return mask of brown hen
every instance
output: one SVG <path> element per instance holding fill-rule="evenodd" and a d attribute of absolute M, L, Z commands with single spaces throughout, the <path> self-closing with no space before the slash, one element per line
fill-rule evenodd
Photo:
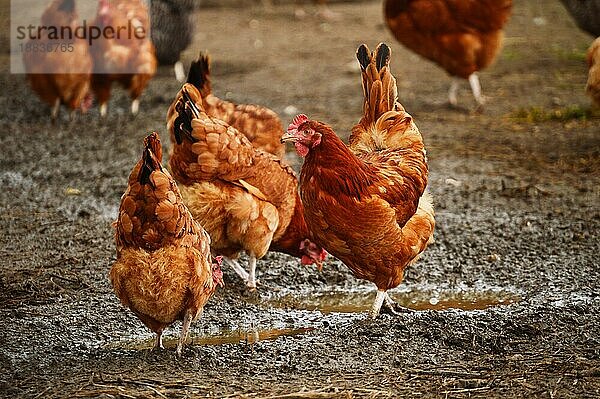
<path fill-rule="evenodd" d="M 129 185 L 121 200 L 119 215 L 115 225 L 115 235 L 117 250 L 117 259 L 109 273 L 114 290 L 124 306 L 130 308 L 147 327 L 157 334 L 155 348 L 162 348 L 162 331 L 178 319 L 184 321 L 176 353 L 181 353 L 191 322 L 201 316 L 204 306 L 218 286 L 223 284 L 219 258 L 212 264 L 210 249 L 210 238 L 204 229 L 194 220 L 183 202 L 177 186 L 170 174 L 161 166 L 162 154 L 161 145 L 157 133 L 153 133 L 144 140 L 145 147 L 142 158 L 135 166 L 129 178 Z"/>
<path fill-rule="evenodd" d="M 89 47 L 85 40 L 75 37 L 71 38 L 51 39 L 46 33 L 45 37 L 30 40 L 27 44 L 45 48 L 49 47 L 57 51 L 28 51 L 23 53 L 23 60 L 28 80 L 33 91 L 39 95 L 41 99 L 53 107 L 51 115 L 53 120 L 58 117 L 61 104 L 66 106 L 73 112 L 80 109 L 84 112 L 91 106 L 92 98 L 89 92 L 90 86 L 90 75 L 92 71 L 92 59 L 89 51 Z M 78 25 L 78 16 L 74 0 L 54 0 L 48 5 L 41 18 L 41 26 L 62 27 L 70 27 L 73 32 Z"/>
<path fill-rule="evenodd" d="M 142 0 L 99 0 L 99 6 L 94 25 L 102 29 L 109 27 L 118 32 L 122 27 L 132 27 L 134 34 L 127 31 L 122 31 L 120 37 L 104 37 L 94 42 L 91 48 L 94 64 L 94 74 L 92 78 L 92 88 L 99 104 L 101 116 L 106 116 L 113 82 L 117 82 L 128 91 L 132 100 L 131 113 L 135 115 L 139 110 L 139 98 L 156 72 L 157 64 L 154 47 L 150 39 L 148 10 Z"/>
<path fill-rule="evenodd" d="M 397 101 L 396 82 L 389 69 L 390 49 L 381 43 L 373 56 L 363 44 L 359 49 L 357 55 L 361 65 L 364 93 L 364 116 L 353 129 L 347 146 L 325 123 L 309 120 L 304 114 L 295 118 L 282 140 L 293 142 L 299 154 L 305 158 L 301 173 L 300 188 L 307 223 L 316 243 L 346 264 L 356 277 L 372 281 L 377 286 L 378 292 L 371 314 L 376 317 L 383 303 L 392 311 L 398 308 L 386 292 L 402 283 L 405 268 L 416 261 L 432 239 L 435 222 L 431 198 L 426 191 L 428 171 L 425 149 L 422 138 L 412 118 Z"/>
<path fill-rule="evenodd" d="M 245 135 L 255 148 L 263 150 L 281 158 L 285 155 L 285 147 L 280 141 L 284 129 L 278 115 L 272 110 L 262 106 L 247 104 L 236 104 L 221 99 L 212 94 L 210 78 L 210 57 L 206 54 L 200 53 L 198 59 L 191 64 L 187 82 L 193 85 L 200 91 L 202 98 L 202 105 L 206 113 L 210 116 L 224 121 Z"/>
<path fill-rule="evenodd" d="M 503 36 L 502 30 L 510 15 L 512 7 L 512 0 L 385 0 L 385 22 L 398 41 L 416 53 L 438 64 L 452 76 L 468 80 L 477 103 L 482 106 L 484 102 L 477 72 L 490 65 L 500 49 Z M 454 80 L 449 90 L 449 102 L 453 105 L 457 105 L 458 80 Z"/>
<path fill-rule="evenodd" d="M 600 38 L 596 38 L 588 50 L 586 59 L 589 67 L 588 78 L 586 86 L 586 91 L 596 107 L 600 108 Z"/>
<path fill-rule="evenodd" d="M 304 210 L 298 194 L 298 183 L 293 170 L 271 154 L 254 148 L 244 135 L 222 120 L 209 116 L 204 110 L 200 92 L 193 85 L 185 83 L 168 112 L 168 127 L 173 145 L 169 164 L 172 172 L 180 187 L 185 202 L 196 219 L 202 223 L 211 236 L 213 253 L 222 255 L 252 290 L 256 287 L 256 261 L 264 256 L 269 249 L 300 257 L 303 264 L 316 263 L 320 266 L 325 256 L 324 250 L 309 241 L 309 233 L 304 218 Z M 250 256 L 250 269 L 247 273 L 235 259 L 244 251 Z"/>

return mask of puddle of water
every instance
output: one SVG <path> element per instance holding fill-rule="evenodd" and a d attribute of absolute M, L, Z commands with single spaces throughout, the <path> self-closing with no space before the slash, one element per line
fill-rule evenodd
<path fill-rule="evenodd" d="M 270 341 L 275 340 L 283 336 L 296 336 L 301 335 L 313 330 L 315 328 L 301 328 L 293 329 L 280 329 L 258 330 L 251 331 L 233 330 L 224 331 L 217 335 L 189 335 L 186 345 L 213 345 L 236 344 L 242 343 L 249 344 L 254 344 L 261 341 Z M 145 339 L 116 342 L 107 346 L 113 349 L 117 348 L 131 350 L 147 350 L 153 348 L 155 340 L 153 336 Z M 163 344 L 165 348 L 172 349 L 176 347 L 179 340 L 179 336 L 163 336 Z"/>
<path fill-rule="evenodd" d="M 438 294 L 429 292 L 412 292 L 389 294 L 401 306 L 418 311 L 427 310 L 444 310 L 449 309 L 472 310 L 483 310 L 495 306 L 508 305 L 519 301 L 519 297 L 512 293 L 504 292 L 451 292 Z M 302 297 L 291 295 L 285 296 L 274 301 L 273 305 L 278 307 L 312 311 L 318 310 L 324 313 L 338 312 L 343 313 L 356 313 L 369 311 L 375 299 L 376 292 L 339 292 L 317 293 Z"/>

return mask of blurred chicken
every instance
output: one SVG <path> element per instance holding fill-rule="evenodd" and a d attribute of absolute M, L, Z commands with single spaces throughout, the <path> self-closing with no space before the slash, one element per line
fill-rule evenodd
<path fill-rule="evenodd" d="M 90 75 L 92 71 L 92 60 L 87 42 L 83 39 L 75 38 L 50 39 L 47 34 L 43 38 L 31 39 L 26 46 L 49 47 L 57 51 L 27 51 L 23 53 L 23 60 L 28 80 L 33 91 L 37 93 L 41 99 L 53 107 L 51 115 L 54 121 L 58 116 L 61 103 L 70 109 L 72 114 L 77 110 L 87 111 L 91 105 L 92 99 L 90 92 Z M 78 25 L 78 16 L 74 0 L 53 0 L 41 16 L 41 26 L 64 27 L 70 27 L 73 32 Z"/>
<path fill-rule="evenodd" d="M 172 142 L 172 151 L 169 163 L 173 175 L 178 182 L 185 202 L 193 215 L 208 231 L 212 239 L 212 249 L 214 253 L 226 256 L 225 260 L 247 284 L 250 289 L 256 288 L 256 261 L 264 256 L 269 249 L 301 258 L 302 263 L 306 265 L 314 263 L 321 267 L 326 254 L 321 248 L 310 242 L 302 205 L 298 192 L 298 182 L 292 169 L 282 164 L 281 160 L 263 151 L 255 149 L 245 136 L 222 120 L 209 116 L 203 108 L 201 94 L 193 85 L 185 83 L 169 110 L 167 120 Z M 243 250 L 251 257 L 249 273 L 235 260 Z"/>
<path fill-rule="evenodd" d="M 94 64 L 94 74 L 92 78 L 92 88 L 99 104 L 101 116 L 105 116 L 113 82 L 118 82 L 128 91 L 132 100 L 131 113 L 135 115 L 139 110 L 139 98 L 145 88 L 156 72 L 157 64 L 154 47 L 150 39 L 147 35 L 150 27 L 147 8 L 141 0 L 99 0 L 99 6 L 94 25 L 102 29 L 111 26 L 116 33 L 123 27 L 129 28 L 122 30 L 119 37 L 104 37 L 95 41 L 91 48 Z"/>
<path fill-rule="evenodd" d="M 217 285 L 223 286 L 220 258 L 211 263 L 210 238 L 204 229 L 194 220 L 183 202 L 176 184 L 169 173 L 161 167 L 162 153 L 161 145 L 157 133 L 153 133 L 144 140 L 145 147 L 142 158 L 135 166 L 129 178 L 129 185 L 121 200 L 115 235 L 117 250 L 117 260 L 112 267 L 110 277 L 114 290 L 124 306 L 130 308 L 147 327 L 157 334 L 155 348 L 162 348 L 162 331 L 177 320 L 184 320 L 177 351 L 180 355 L 186 339 L 190 324 L 202 314 L 203 308 L 215 290 Z"/>
<path fill-rule="evenodd" d="M 315 242 L 347 265 L 356 277 L 374 282 L 378 290 L 371 314 L 376 318 L 383 304 L 393 313 L 400 309 L 386 292 L 402 283 L 405 268 L 416 261 L 432 239 L 435 222 L 431 197 L 425 192 L 428 176 L 426 154 L 422 138 L 411 117 L 397 100 L 396 82 L 389 69 L 390 49 L 383 43 L 378 46 L 373 56 L 364 44 L 358 50 L 357 56 L 361 66 L 364 95 L 364 115 L 352 131 L 347 147 L 327 124 L 307 119 L 305 115 L 297 116 L 281 140 L 293 142 L 298 153 L 305 158 L 301 173 L 300 188 L 306 220 Z"/>
<path fill-rule="evenodd" d="M 600 36 L 600 0 L 561 0 L 565 7 L 575 20 L 579 28 L 596 37 Z"/>
<path fill-rule="evenodd" d="M 452 76 L 468 80 L 474 97 L 480 107 L 485 103 L 477 73 L 491 64 L 501 47 L 503 36 L 502 30 L 510 15 L 512 6 L 512 0 L 385 0 L 385 19 L 388 26 L 398 41 L 416 53 L 438 64 Z M 449 103 L 456 105 L 459 80 L 454 79 L 449 91 Z"/>
<path fill-rule="evenodd" d="M 256 105 L 236 104 L 220 99 L 212 94 L 210 78 L 210 60 L 209 56 L 201 52 L 197 60 L 191 64 L 187 82 L 193 85 L 200 91 L 202 99 L 202 107 L 209 116 L 222 120 L 242 133 L 247 137 L 255 148 L 261 149 L 283 159 L 285 152 L 285 146 L 280 141 L 283 131 L 283 126 L 277 114 L 268 108 Z"/>
<path fill-rule="evenodd" d="M 589 68 L 588 78 L 586 86 L 586 92 L 592 99 L 596 107 L 600 109 L 600 37 L 594 41 L 588 50 L 587 55 L 587 61 Z"/>
<path fill-rule="evenodd" d="M 160 65 L 173 65 L 176 77 L 180 82 L 184 82 L 185 78 L 185 73 L 183 65 L 180 59 L 183 51 L 188 47 L 192 40 L 194 33 L 194 26 L 192 19 L 195 4 L 198 0 L 152 0 L 150 9 L 151 23 L 151 37 L 156 50 L 156 57 Z"/>

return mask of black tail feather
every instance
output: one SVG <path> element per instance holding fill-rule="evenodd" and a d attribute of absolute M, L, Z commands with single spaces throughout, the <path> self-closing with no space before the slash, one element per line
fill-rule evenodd
<path fill-rule="evenodd" d="M 144 141 L 145 146 L 142 157 L 142 164 L 139 176 L 139 181 L 142 185 L 151 184 L 150 177 L 153 171 L 158 170 L 162 171 L 161 159 L 162 155 L 158 152 L 162 152 L 160 145 L 160 140 L 157 133 L 151 133 Z"/>
<path fill-rule="evenodd" d="M 210 78 L 210 59 L 208 55 L 200 51 L 197 61 L 192 62 L 188 75 L 187 82 L 193 85 L 205 96 L 211 93 Z"/>
<path fill-rule="evenodd" d="M 368 66 L 370 62 L 370 53 L 367 46 L 363 43 L 358 49 L 356 55 L 361 67 L 362 71 L 365 71 Z"/>
<path fill-rule="evenodd" d="M 390 59 L 391 51 L 389 47 L 384 43 L 380 43 L 376 50 L 376 67 L 379 72 L 384 66 L 388 65 Z"/>
<path fill-rule="evenodd" d="M 178 114 L 177 118 L 175 119 L 173 128 L 176 141 L 178 145 L 182 144 L 184 137 L 191 142 L 195 142 L 198 140 L 193 137 L 192 132 L 193 129 L 191 125 L 192 120 L 199 117 L 201 112 L 198 108 L 186 89 L 183 89 L 183 96 L 178 101 L 176 105 L 176 110 Z"/>

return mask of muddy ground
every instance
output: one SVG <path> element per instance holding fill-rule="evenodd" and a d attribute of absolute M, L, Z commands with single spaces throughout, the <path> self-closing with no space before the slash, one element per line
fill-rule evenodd
<path fill-rule="evenodd" d="M 164 125 L 165 112 L 179 85 L 165 67 L 144 95 L 139 117 L 127 115 L 128 102 L 119 90 L 112 102 L 108 119 L 100 121 L 97 109 L 70 123 L 66 116 L 54 127 L 49 122 L 49 109 L 31 94 L 22 76 L 6 74 L 7 56 L 3 51 L 0 106 L 0 222 L 2 229 L 0 252 L 0 395 L 6 397 L 54 398 L 93 397 L 288 397 L 528 397 L 573 398 L 600 397 L 599 209 L 600 119 L 593 116 L 583 90 L 587 72 L 582 56 L 592 39 L 579 31 L 558 1 L 515 1 L 515 12 L 506 30 L 505 48 L 495 65 L 481 74 L 483 89 L 489 100 L 482 115 L 472 111 L 476 105 L 464 84 L 458 109 L 445 105 L 449 80 L 443 71 L 401 47 L 383 26 L 380 2 L 336 3 L 331 7 L 341 18 L 327 23 L 315 17 L 297 20 L 292 5 L 275 5 L 268 14 L 261 7 L 200 9 L 195 43 L 184 56 L 190 61 L 199 49 L 209 49 L 214 61 L 214 92 L 238 102 L 254 102 L 272 107 L 288 123 L 290 107 L 329 123 L 344 136 L 361 114 L 361 88 L 353 54 L 360 43 L 388 42 L 393 49 L 392 66 L 399 83 L 400 98 L 424 134 L 430 158 L 430 188 L 435 197 L 437 213 L 436 241 L 413 268 L 396 294 L 406 305 L 428 310 L 370 321 L 364 311 L 374 287 L 353 278 L 339 261 L 329 260 L 322 272 L 302 267 L 296 259 L 271 253 L 258 264 L 259 294 L 249 294 L 231 270 L 225 270 L 226 285 L 207 305 L 204 317 L 192 328 L 193 341 L 178 360 L 172 348 L 158 353 L 149 351 L 151 335 L 131 313 L 120 306 L 106 276 L 115 256 L 111 227 L 128 174 L 141 153 L 141 140 L 150 129 L 159 131 L 169 146 Z M 482 307 L 498 302 L 484 310 L 441 309 L 446 305 L 459 308 Z M 177 324 L 167 335 L 174 338 L 180 330 Z"/>

